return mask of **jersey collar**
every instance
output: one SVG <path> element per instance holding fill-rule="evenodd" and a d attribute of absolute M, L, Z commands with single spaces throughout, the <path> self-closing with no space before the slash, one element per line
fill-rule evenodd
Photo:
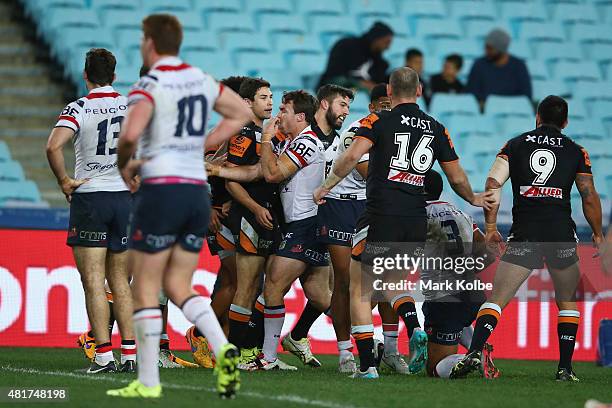
<path fill-rule="evenodd" d="M 95 88 L 93 89 L 89 92 L 90 94 L 97 93 L 114 93 L 115 91 L 113 87 L 109 85 L 108 86 L 104 86 Z"/>
<path fill-rule="evenodd" d="M 163 66 L 174 67 L 179 67 L 183 65 L 184 65 L 184 63 L 180 58 L 172 56 L 167 56 L 169 57 L 164 57 L 157 61 L 151 68 L 151 70 L 158 69 L 158 68 Z"/>

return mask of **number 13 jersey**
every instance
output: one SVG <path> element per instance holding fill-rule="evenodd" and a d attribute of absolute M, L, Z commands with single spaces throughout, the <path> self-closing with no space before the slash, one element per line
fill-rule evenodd
<path fill-rule="evenodd" d="M 128 103 L 132 104 L 143 99 L 149 100 L 154 106 L 153 115 L 139 142 L 139 155 L 145 162 L 140 170 L 143 179 L 166 177 L 185 178 L 206 181 L 203 156 L 207 123 L 217 99 L 224 88 L 210 76 L 199 69 L 191 66 L 174 57 L 166 57 L 154 64 L 150 71 L 139 80 L 128 95 Z"/>
<path fill-rule="evenodd" d="M 425 216 L 424 180 L 425 174 L 433 165 L 435 160 L 442 162 L 450 162 L 458 159 L 449 135 L 443 125 L 425 113 L 414 103 L 399 104 L 390 111 L 371 114 L 360 121 L 361 126 L 355 133 L 354 139 L 361 137 L 373 143 L 369 153 L 369 163 L 366 184 L 366 210 L 372 214 L 399 216 Z"/>

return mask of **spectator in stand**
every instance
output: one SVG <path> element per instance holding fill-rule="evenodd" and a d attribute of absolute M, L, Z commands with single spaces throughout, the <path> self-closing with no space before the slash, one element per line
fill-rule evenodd
<path fill-rule="evenodd" d="M 351 88 L 356 87 L 365 89 L 369 91 L 378 83 L 387 82 L 387 71 L 390 64 L 383 58 L 382 53 L 390 47 L 394 34 L 391 28 L 382 22 L 377 22 L 365 33 L 359 37 L 348 37 L 338 40 L 331 49 L 326 69 L 322 75 L 317 88 L 327 84 L 335 84 Z"/>
<path fill-rule="evenodd" d="M 464 90 L 464 84 L 459 81 L 458 76 L 463 64 L 463 58 L 457 54 L 450 54 L 445 59 L 441 73 L 431 76 L 430 83 L 431 94 L 440 93 L 462 93 Z"/>
<path fill-rule="evenodd" d="M 423 77 L 424 61 L 424 57 L 422 52 L 418 49 L 414 48 L 411 48 L 406 51 L 405 58 L 405 66 L 411 68 L 417 72 L 422 88 L 422 95 L 427 105 L 428 105 L 431 98 L 431 93 L 429 87 L 425 81 Z"/>
<path fill-rule="evenodd" d="M 485 40 L 485 55 L 474 62 L 468 78 L 467 91 L 475 95 L 482 107 L 486 99 L 490 94 L 512 96 L 524 95 L 531 99 L 532 91 L 530 77 L 524 61 L 509 54 L 510 37 L 506 32 L 500 29 L 494 29 L 487 36 Z"/>

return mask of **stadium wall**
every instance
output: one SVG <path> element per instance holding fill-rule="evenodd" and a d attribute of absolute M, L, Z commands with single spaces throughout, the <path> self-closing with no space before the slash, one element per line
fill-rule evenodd
<path fill-rule="evenodd" d="M 77 336 L 88 328 L 84 297 L 79 276 L 73 260 L 70 248 L 65 245 L 66 231 L 2 229 L 0 233 L 0 346 L 49 347 L 74 347 Z M 504 311 L 501 322 L 491 339 L 498 358 L 556 360 L 558 355 L 556 328 L 556 309 L 547 270 L 538 270 L 519 292 L 516 299 Z M 602 273 L 597 259 L 593 257 L 594 249 L 584 244 L 580 249 L 582 271 L 589 281 L 581 290 L 582 301 L 579 306 L 582 317 L 576 345 L 575 360 L 592 361 L 596 360 L 597 334 L 601 319 L 612 316 L 612 291 L 600 283 L 610 281 Z M 194 288 L 206 297 L 211 293 L 219 260 L 206 250 L 201 253 L 199 268 L 193 279 Z M 337 353 L 335 337 L 330 318 L 324 317 L 316 322 L 311 332 L 313 350 L 317 353 Z M 173 349 L 188 349 L 183 336 L 190 325 L 175 306 L 171 305 L 169 312 L 169 333 Z M 286 297 L 287 315 L 284 327 L 285 333 L 294 325 L 306 301 L 298 280 Z M 375 314 L 376 336 L 382 338 L 380 318 Z M 399 342 L 406 354 L 406 338 Z M 115 333 L 113 344 L 120 345 L 120 339 Z M 483 273 L 492 275 L 494 269 L 490 268 Z"/>

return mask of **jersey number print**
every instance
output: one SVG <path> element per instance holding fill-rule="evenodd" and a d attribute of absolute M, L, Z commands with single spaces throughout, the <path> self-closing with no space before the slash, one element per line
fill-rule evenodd
<path fill-rule="evenodd" d="M 398 151 L 396 155 L 392 157 L 390 164 L 392 168 L 403 171 L 407 171 L 410 167 L 419 173 L 425 173 L 430 169 L 433 163 L 434 155 L 433 149 L 429 146 L 434 137 L 430 135 L 423 135 L 417 144 L 411 155 L 409 149 L 411 134 L 409 133 L 395 133 L 395 142 L 398 146 Z"/>

